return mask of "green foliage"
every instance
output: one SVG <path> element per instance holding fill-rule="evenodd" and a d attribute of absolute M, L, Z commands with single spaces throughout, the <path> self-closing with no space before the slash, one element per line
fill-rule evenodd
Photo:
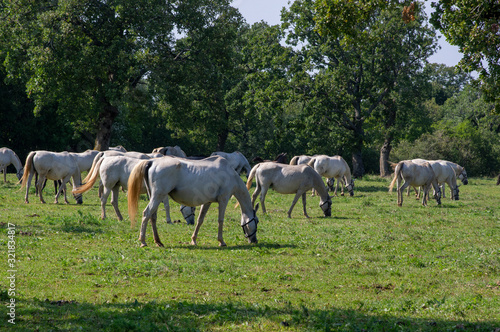
<path fill-rule="evenodd" d="M 463 56 L 459 64 L 460 68 L 467 72 L 478 71 L 481 82 L 481 88 L 486 99 L 495 104 L 496 112 L 500 112 L 500 70 L 498 46 L 500 42 L 500 4 L 496 1 L 474 0 L 463 0 L 459 1 L 443 1 L 433 2 L 434 10 L 431 21 L 435 27 L 441 31 L 450 44 L 459 46 Z"/>

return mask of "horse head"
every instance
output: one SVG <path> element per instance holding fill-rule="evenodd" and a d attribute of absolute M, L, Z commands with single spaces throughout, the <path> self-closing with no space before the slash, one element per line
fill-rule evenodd
<path fill-rule="evenodd" d="M 351 179 L 351 180 L 348 184 L 346 180 L 346 186 L 345 186 L 346 188 L 349 192 L 350 196 L 354 196 L 354 179 Z"/>
<path fill-rule="evenodd" d="M 19 181 L 20 179 L 21 181 L 21 179 L 23 176 L 24 171 L 24 167 L 22 167 L 17 171 L 16 175 Z"/>
<path fill-rule="evenodd" d="M 436 200 L 438 205 L 441 205 L 441 191 L 439 187 L 440 186 L 437 186 L 437 190 L 435 191 L 434 195 L 433 195 Z"/>
<path fill-rule="evenodd" d="M 459 188 L 458 184 L 456 187 L 452 189 L 452 199 L 455 200 L 459 200 L 459 190 L 458 186 Z"/>
<path fill-rule="evenodd" d="M 188 225 L 192 225 L 194 224 L 195 214 L 195 207 L 191 207 L 182 205 L 180 210 L 182 214 Z"/>
<path fill-rule="evenodd" d="M 331 215 L 331 209 L 332 203 L 331 198 L 332 197 L 328 196 L 328 199 L 324 201 L 320 201 L 320 206 L 321 208 L 324 213 L 325 217 L 330 217 Z"/>
<path fill-rule="evenodd" d="M 245 235 L 245 236 L 248 240 L 249 243 L 257 243 L 258 241 L 256 236 L 257 230 L 257 226 L 259 222 L 258 218 L 256 213 L 259 207 L 258 203 L 253 211 L 253 216 L 252 218 L 246 217 L 242 214 L 241 226 Z"/>
<path fill-rule="evenodd" d="M 83 196 L 80 192 L 80 194 L 73 194 L 74 199 L 75 199 L 78 205 L 83 204 Z"/>

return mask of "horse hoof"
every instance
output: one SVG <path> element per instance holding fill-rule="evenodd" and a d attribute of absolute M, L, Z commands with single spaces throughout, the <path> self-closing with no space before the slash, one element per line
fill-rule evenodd
<path fill-rule="evenodd" d="M 398 207 L 402 207 L 402 204 L 400 203 L 398 203 Z"/>
<path fill-rule="evenodd" d="M 147 244 L 145 243 L 141 243 L 140 247 L 143 248 L 143 247 L 147 247 Z"/>
<path fill-rule="evenodd" d="M 226 247 L 227 246 L 226 243 L 222 242 L 220 242 L 219 245 L 221 247 Z"/>
<path fill-rule="evenodd" d="M 160 242 L 156 242 L 157 247 L 164 247 L 164 245 Z"/>

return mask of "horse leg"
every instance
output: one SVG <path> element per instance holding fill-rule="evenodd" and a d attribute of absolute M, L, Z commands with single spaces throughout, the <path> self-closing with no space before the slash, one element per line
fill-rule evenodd
<path fill-rule="evenodd" d="M 6 179 L 6 175 L 7 167 L 6 166 L 4 167 L 2 167 L 4 168 L 0 170 L 1 171 L 3 172 L 4 179 L 4 183 L 8 182 L 7 181 Z"/>
<path fill-rule="evenodd" d="M 252 207 L 254 207 L 254 204 L 257 197 L 261 191 L 261 186 L 259 182 L 260 181 L 256 181 L 256 188 L 253 194 L 252 195 L 252 199 L 251 204 L 252 202 Z M 263 213 L 265 213 L 265 210 L 263 210 Z"/>
<path fill-rule="evenodd" d="M 291 206 L 287 214 L 288 214 L 288 218 L 291 218 L 291 214 L 294 207 L 298 200 L 302 195 L 306 193 L 301 190 L 298 190 L 295 196 Z M 304 208 L 304 214 L 307 218 L 308 217 L 307 214 L 305 210 L 305 205 Z"/>
<path fill-rule="evenodd" d="M 225 212 L 229 199 L 224 198 L 220 198 L 219 202 L 218 217 L 218 238 L 219 246 L 223 247 L 227 246 L 223 239 L 223 227 Z"/>
<path fill-rule="evenodd" d="M 424 194 L 423 195 L 422 204 L 423 206 L 427 206 L 427 197 L 429 193 L 430 187 L 429 185 L 426 185 L 424 186 L 423 187 Z"/>
<path fill-rule="evenodd" d="M 336 185 L 334 193 L 334 196 L 338 197 L 337 192 L 339 188 L 339 180 L 340 178 L 338 177 L 334 179 L 336 179 Z"/>
<path fill-rule="evenodd" d="M 58 204 L 58 199 L 62 191 L 63 192 L 64 192 L 65 203 L 68 204 L 70 203 L 67 201 L 66 192 L 66 183 L 69 181 L 70 177 L 70 175 L 62 180 L 62 184 L 60 184 L 59 189 L 55 197 L 55 204 Z"/>
<path fill-rule="evenodd" d="M 28 178 L 26 186 L 25 201 L 25 203 L 29 203 L 28 197 L 29 193 L 29 190 L 34 173 L 30 172 Z M 35 182 L 35 189 L 37 186 L 37 182 Z"/>
<path fill-rule="evenodd" d="M 408 182 L 404 182 L 399 188 L 399 178 L 398 181 L 398 206 L 400 206 L 401 207 L 403 203 L 403 193 L 406 188 L 409 187 L 409 183 Z"/>
<path fill-rule="evenodd" d="M 307 215 L 306 204 L 306 195 L 304 192 L 302 195 L 302 200 L 303 208 L 304 216 L 307 218 L 311 218 Z"/>
<path fill-rule="evenodd" d="M 195 229 L 191 238 L 191 243 L 192 245 L 196 245 L 197 244 L 196 241 L 199 230 L 200 229 L 202 224 L 211 204 L 212 203 L 208 203 L 201 205 L 200 211 L 196 224 Z"/>
<path fill-rule="evenodd" d="M 36 184 L 37 190 L 38 188 L 39 198 L 41 203 L 45 204 L 45 200 L 44 202 L 42 191 L 43 191 L 43 185 L 46 179 L 45 176 L 39 175 L 39 178 Z"/>
<path fill-rule="evenodd" d="M 158 233 L 156 224 L 157 218 L 157 211 L 156 211 L 152 214 L 151 219 L 151 224 L 153 232 L 153 235 L 154 241 L 158 247 L 164 247 L 164 246 L 160 240 Z"/>
<path fill-rule="evenodd" d="M 260 194 L 260 200 L 262 207 L 262 208 L 263 213 L 266 213 L 265 200 L 266 194 L 267 196 L 267 192 L 269 188 L 270 187 L 263 187 Z"/>
<path fill-rule="evenodd" d="M 147 246 L 145 239 L 146 230 L 148 221 L 156 211 L 161 201 L 156 200 L 158 199 L 151 198 L 151 199 L 147 206 L 143 212 L 143 216 L 141 226 L 140 234 L 139 239 L 141 243 L 141 247 L 143 247 Z M 156 224 L 155 227 L 156 229 Z"/>
<path fill-rule="evenodd" d="M 442 186 L 441 190 L 442 194 L 442 198 L 445 198 L 445 187 L 446 183 L 443 183 Z M 451 191 L 450 190 L 451 196 L 450 196 L 453 200 L 453 188 L 450 184 L 449 186 Z"/>
<path fill-rule="evenodd" d="M 168 196 L 163 202 L 165 210 L 166 216 L 166 221 L 168 224 L 172 224 L 170 213 L 169 202 Z"/>

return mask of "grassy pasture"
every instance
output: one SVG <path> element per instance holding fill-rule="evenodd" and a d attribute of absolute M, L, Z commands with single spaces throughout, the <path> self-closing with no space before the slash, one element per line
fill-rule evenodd
<path fill-rule="evenodd" d="M 389 180 L 371 176 L 356 181 L 355 197 L 333 197 L 332 217 L 324 218 L 319 207 L 319 197 L 308 197 L 308 212 L 312 219 L 303 218 L 300 199 L 290 219 L 285 216 L 293 198 L 270 191 L 266 200 L 268 215 L 259 214 L 258 245 L 248 244 L 239 225 L 240 213 L 229 205 L 226 215 L 224 238 L 229 247 L 219 249 L 217 241 L 217 204 L 213 204 L 199 235 L 197 247 L 189 244 L 194 227 L 181 223 L 166 225 L 163 212 L 159 216 L 159 233 L 165 248 L 154 247 L 150 226 L 147 233 L 148 248 L 138 248 L 139 224 L 131 230 L 126 208 L 126 196 L 120 192 L 120 207 L 126 221 L 118 222 L 109 203 L 107 220 L 100 221 L 100 205 L 96 188 L 84 195 L 84 205 L 53 204 L 48 194 L 52 187 L 45 188 L 47 204 L 42 205 L 32 191 L 29 204 L 24 204 L 24 191 L 19 191 L 13 174 L 9 174 L 7 184 L 0 183 L 0 247 L 3 254 L 0 260 L 0 327 L 30 331 L 94 331 L 363 331 L 500 331 L 500 188 L 493 179 L 474 178 L 460 190 L 460 201 L 450 201 L 448 192 L 440 208 L 433 199 L 426 208 L 412 197 L 406 197 L 402 208 L 396 207 L 397 192 L 387 193 Z M 15 224 L 16 325 L 9 324 L 6 304 L 10 301 L 8 272 L 8 223 Z M 173 219 L 181 219 L 178 203 L 171 203 Z M 144 197 L 140 203 L 141 212 L 147 203 Z"/>

